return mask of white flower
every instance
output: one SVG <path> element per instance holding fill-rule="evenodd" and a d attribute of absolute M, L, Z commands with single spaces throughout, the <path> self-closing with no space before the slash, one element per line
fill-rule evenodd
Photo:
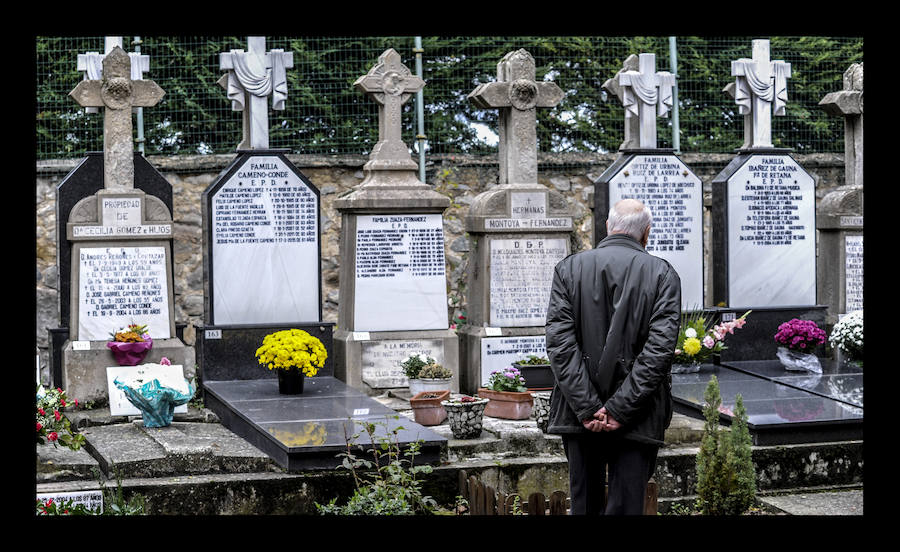
<path fill-rule="evenodd" d="M 695 329 L 693 328 L 687 328 L 685 332 L 685 337 L 690 338 L 695 338 L 697 337 L 697 333 Z"/>

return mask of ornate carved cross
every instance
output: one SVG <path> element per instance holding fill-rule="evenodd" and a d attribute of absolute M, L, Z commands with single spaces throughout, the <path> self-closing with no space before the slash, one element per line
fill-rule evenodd
<path fill-rule="evenodd" d="M 760 148 L 772 147 L 771 130 L 771 117 L 773 113 L 779 116 L 785 115 L 785 105 L 787 101 L 786 81 L 791 75 L 791 65 L 781 60 L 770 61 L 770 45 L 767 39 L 752 40 L 752 59 L 742 58 L 731 62 L 731 75 L 736 77 L 734 90 L 734 98 L 745 121 L 745 147 Z"/>
<path fill-rule="evenodd" d="M 638 60 L 638 70 L 624 70 L 617 74 L 622 91 L 622 101 L 625 108 L 626 124 L 627 129 L 629 119 L 638 119 L 637 125 L 639 136 L 638 143 L 639 147 L 653 149 L 657 148 L 657 132 L 656 117 L 666 115 L 672 105 L 673 97 L 674 75 L 665 71 L 656 72 L 655 53 L 640 53 Z"/>
<path fill-rule="evenodd" d="M 162 98 L 165 92 L 152 80 L 131 80 L 131 61 L 128 54 L 117 45 L 103 60 L 103 75 L 101 80 L 82 80 L 69 94 L 81 107 L 104 107 L 104 188 L 109 189 L 125 190 L 134 188 L 134 171 L 132 121 L 132 107 L 154 107 Z"/>
<path fill-rule="evenodd" d="M 563 91 L 553 82 L 536 82 L 535 77 L 536 72 L 534 59 L 524 48 L 507 54 L 498 62 L 497 82 L 480 84 L 467 97 L 477 106 L 484 109 L 499 109 L 499 135 L 500 139 L 499 174 L 499 183 L 537 183 L 537 152 L 536 107 L 552 107 L 558 104 L 564 96 Z"/>
<path fill-rule="evenodd" d="M 234 49 L 229 52 L 220 54 L 220 69 L 228 71 L 218 82 L 226 91 L 228 97 L 232 102 L 232 111 L 243 111 L 243 131 L 242 140 L 236 149 L 265 149 L 269 148 L 268 115 L 266 100 L 267 96 L 272 94 L 272 109 L 277 110 L 284 110 L 288 92 L 285 69 L 293 67 L 293 54 L 282 49 L 273 49 L 266 53 L 265 37 L 250 36 L 248 40 L 248 50 Z"/>
<path fill-rule="evenodd" d="M 372 150 L 366 168 L 370 169 L 407 170 L 411 168 L 414 170 L 418 167 L 411 157 L 407 146 L 402 140 L 402 105 L 415 93 L 425 87 L 425 81 L 410 72 L 408 68 L 402 64 L 400 56 L 394 49 L 388 49 L 380 55 L 377 64 L 364 75 L 360 77 L 354 82 L 354 86 L 362 92 L 370 95 L 378 103 L 379 141 Z"/>
<path fill-rule="evenodd" d="M 104 40 L 104 55 L 97 52 L 90 51 L 83 54 L 78 54 L 77 59 L 77 70 L 85 72 L 83 80 L 100 80 L 102 77 L 102 61 L 109 52 L 116 46 L 122 47 L 124 49 L 122 37 L 107 36 Z M 128 53 L 131 60 L 131 80 L 143 80 L 143 74 L 149 72 L 149 56 L 134 52 Z M 96 113 L 100 110 L 94 107 L 88 107 L 84 109 L 86 113 Z"/>

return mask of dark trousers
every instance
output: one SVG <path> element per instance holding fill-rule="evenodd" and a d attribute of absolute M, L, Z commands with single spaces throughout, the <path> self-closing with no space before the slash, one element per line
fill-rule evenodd
<path fill-rule="evenodd" d="M 568 462 L 571 505 L 570 514 L 575 515 L 643 515 L 644 505 L 647 483 L 655 471 L 657 455 L 659 447 L 622 438 L 613 433 L 563 434 L 561 435 Z M 604 500 L 607 475 L 607 468 L 609 477 L 608 499 Z"/>

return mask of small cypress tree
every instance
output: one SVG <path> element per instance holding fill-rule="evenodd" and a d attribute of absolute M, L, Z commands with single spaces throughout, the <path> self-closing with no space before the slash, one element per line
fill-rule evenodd
<path fill-rule="evenodd" d="M 755 470 L 751 456 L 751 440 L 748 429 L 746 412 L 741 395 L 737 395 L 731 431 L 726 434 L 719 429 L 719 409 L 721 405 L 721 397 L 717 378 L 713 375 L 705 391 L 704 415 L 706 420 L 703 437 L 696 461 L 698 502 L 702 513 L 708 515 L 739 515 L 747 511 L 755 502 Z"/>

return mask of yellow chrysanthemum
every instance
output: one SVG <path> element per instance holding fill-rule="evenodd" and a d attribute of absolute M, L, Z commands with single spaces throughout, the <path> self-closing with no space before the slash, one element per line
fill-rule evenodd
<path fill-rule="evenodd" d="M 296 368 L 303 371 L 305 375 L 312 377 L 322 368 L 327 357 L 327 352 L 320 340 L 302 330 L 292 329 L 275 332 L 264 337 L 262 346 L 257 349 L 255 353 L 259 363 L 269 368 L 286 369 Z"/>
<path fill-rule="evenodd" d="M 683 347 L 683 351 L 687 354 L 692 356 L 696 354 L 700 351 L 702 346 L 700 340 L 696 338 L 687 338 L 684 342 Z"/>

